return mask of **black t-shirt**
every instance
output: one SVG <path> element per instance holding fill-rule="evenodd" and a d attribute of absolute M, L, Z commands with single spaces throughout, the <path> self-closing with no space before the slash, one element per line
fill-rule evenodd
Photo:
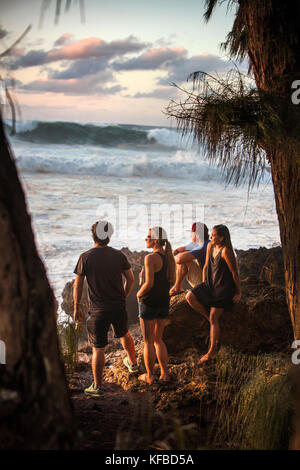
<path fill-rule="evenodd" d="M 82 276 L 86 276 L 87 281 L 91 312 L 114 310 L 125 307 L 125 296 L 123 284 L 122 273 L 132 267 L 126 257 L 121 251 L 108 246 L 101 248 L 93 248 L 86 252 L 80 255 L 79 259 L 75 268 L 74 273 Z"/>

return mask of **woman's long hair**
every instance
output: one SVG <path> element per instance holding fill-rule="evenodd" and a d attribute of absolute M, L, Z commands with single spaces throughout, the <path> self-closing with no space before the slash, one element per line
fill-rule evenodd
<path fill-rule="evenodd" d="M 168 240 L 166 231 L 161 227 L 156 226 L 151 228 L 150 227 L 151 239 L 157 239 L 160 246 L 164 248 L 164 252 L 166 259 L 166 263 L 167 269 L 166 267 L 167 280 L 172 283 L 175 281 L 176 275 L 176 265 L 171 244 Z"/>
<path fill-rule="evenodd" d="M 217 231 L 218 236 L 222 236 L 223 237 L 222 246 L 225 246 L 232 251 L 232 255 L 233 253 L 235 260 L 236 258 L 236 256 L 232 245 L 230 233 L 228 227 L 222 224 L 212 227 Z"/>

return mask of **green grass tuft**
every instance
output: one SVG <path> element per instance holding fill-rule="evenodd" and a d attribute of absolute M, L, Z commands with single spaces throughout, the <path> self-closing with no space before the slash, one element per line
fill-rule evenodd
<path fill-rule="evenodd" d="M 254 356 L 244 355 L 222 348 L 218 355 L 216 371 L 216 380 L 214 396 L 216 403 L 215 418 L 211 424 L 209 431 L 213 444 L 218 447 L 238 449 L 272 450 L 288 448 L 291 431 L 291 422 L 293 406 L 290 387 L 287 377 L 287 373 L 290 365 L 288 360 L 285 356 L 278 354 L 261 354 Z"/>
<path fill-rule="evenodd" d="M 59 328 L 59 339 L 63 361 L 67 372 L 73 372 L 78 364 L 78 346 L 80 335 L 81 335 L 82 327 L 80 324 L 75 324 L 69 320 L 61 324 Z"/>

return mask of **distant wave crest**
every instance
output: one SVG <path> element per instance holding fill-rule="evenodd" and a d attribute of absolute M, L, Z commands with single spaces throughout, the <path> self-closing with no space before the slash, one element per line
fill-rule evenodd
<path fill-rule="evenodd" d="M 28 121 L 17 123 L 16 130 L 18 139 L 29 142 L 43 144 L 88 145 L 94 145 L 106 147 L 112 147 L 129 146 L 133 147 L 146 146 L 155 146 L 178 148 L 183 148 L 182 141 L 178 133 L 174 130 L 163 128 L 156 128 L 152 129 L 146 126 L 103 124 L 85 124 L 73 122 L 59 122 Z M 7 127 L 10 128 L 10 123 L 6 122 Z"/>

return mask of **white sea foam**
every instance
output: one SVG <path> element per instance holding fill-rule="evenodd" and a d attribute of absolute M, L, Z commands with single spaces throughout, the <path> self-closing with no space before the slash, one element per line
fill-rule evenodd
<path fill-rule="evenodd" d="M 26 132 L 31 131 L 37 128 L 38 124 L 38 121 L 32 121 L 28 120 L 30 121 L 17 121 L 15 124 L 15 130 L 17 134 Z M 5 122 L 8 126 L 12 127 L 12 121 L 10 120 L 5 120 Z"/>
<path fill-rule="evenodd" d="M 78 174 L 124 177 L 153 177 L 171 179 L 183 179 L 205 181 L 215 180 L 220 182 L 221 176 L 221 170 L 211 166 L 198 155 L 192 151 L 176 151 L 169 153 L 142 152 L 119 149 L 98 149 L 94 147 L 89 148 L 81 146 L 42 146 L 35 144 L 15 145 L 17 167 L 22 171 L 37 173 Z"/>
<path fill-rule="evenodd" d="M 160 145 L 172 147 L 179 149 L 191 149 L 194 147 L 192 139 L 190 136 L 182 136 L 178 131 L 170 129 L 164 128 L 156 128 L 149 131 L 147 135 L 149 139 L 154 138 Z"/>

